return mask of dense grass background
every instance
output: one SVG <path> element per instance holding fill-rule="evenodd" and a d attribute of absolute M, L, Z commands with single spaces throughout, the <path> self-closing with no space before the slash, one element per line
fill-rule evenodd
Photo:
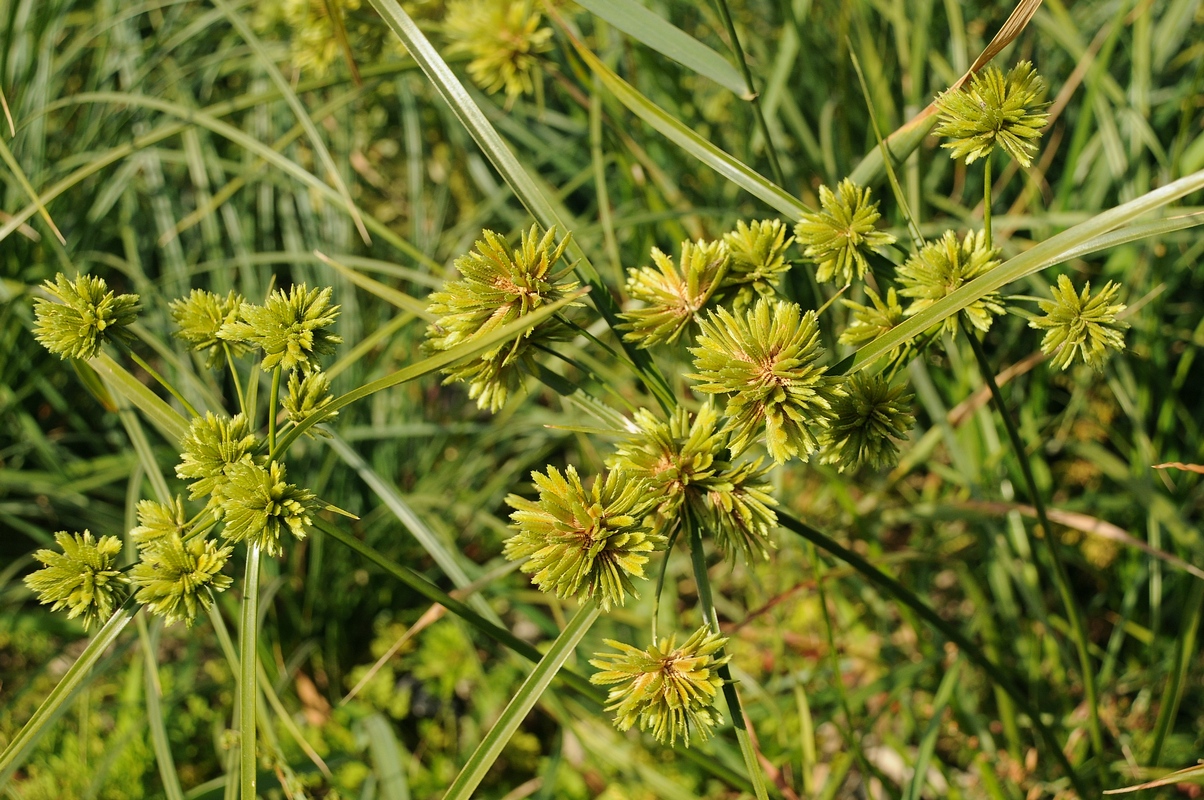
<path fill-rule="evenodd" d="M 348 15 L 362 87 L 339 56 L 321 75 L 289 39 L 299 37 L 268 4 L 89 0 L 0 0 L 0 83 L 16 128 L 1 135 L 66 239 L 62 244 L 35 211 L 12 166 L 0 170 L 0 746 L 10 740 L 82 647 L 83 630 L 36 605 L 20 580 L 56 530 L 128 531 L 147 479 L 130 439 L 135 415 L 105 407 L 31 337 L 33 287 L 58 272 L 92 271 L 143 298 L 140 351 L 202 407 L 228 391 L 171 337 L 167 303 L 195 286 L 261 297 L 274 280 L 332 285 L 342 309 L 336 393 L 416 361 L 426 323 L 387 304 L 311 256 L 315 248 L 418 299 L 439 286 L 484 227 L 515 237 L 532 221 L 436 92 L 367 7 Z M 777 473 L 780 503 L 882 567 L 973 638 L 1024 688 L 1094 786 L 1115 787 L 1195 762 L 1204 747 L 1204 689 L 1198 643 L 1204 581 L 1117 538 L 1121 535 L 1202 565 L 1200 476 L 1153 464 L 1203 461 L 1204 307 L 1203 238 L 1191 230 L 1127 245 L 1056 268 L 1082 279 L 1119 281 L 1131 309 L 1128 349 L 1103 372 L 1054 373 L 1032 356 L 1040 339 L 1019 314 L 999 319 L 984 343 L 1011 401 L 1069 548 L 1074 590 L 1087 615 L 1107 742 L 1103 757 L 1089 753 L 1082 685 L 1057 596 L 1023 537 L 1022 480 L 964 341 L 910 367 L 920 420 L 896 470 L 876 475 L 795 464 Z M 1069 791 L 1065 775 L 998 689 L 891 596 L 782 531 L 770 563 L 717 563 L 712 572 L 744 702 L 776 791 L 783 797 L 1037 797 Z M 439 797 L 528 670 L 450 615 L 431 621 L 428 602 L 317 532 L 266 569 L 262 654 L 270 700 L 263 792 L 275 796 Z M 595 472 L 613 443 L 575 432 L 582 414 L 537 383 L 495 417 L 477 411 L 462 389 L 429 378 L 345 409 L 332 426 L 338 438 L 307 443 L 292 463 L 322 497 L 359 515 L 353 532 L 385 554 L 452 588 L 431 550 L 449 553 L 505 625 L 530 642 L 552 639 L 568 613 L 501 560 L 509 491 L 528 492 L 529 471 L 564 462 Z M 1204 9 L 1198 0 L 1048 2 L 999 63 L 1031 58 L 1050 85 L 1053 121 L 1033 170 L 997 169 L 996 231 L 1007 255 L 1204 165 Z M 789 192 L 814 207 L 817 187 L 844 177 L 876 143 L 849 51 L 860 60 L 883 131 L 896 129 L 960 76 L 1011 11 L 1010 3 L 742 0 L 730 3 Z M 624 268 L 647 264 L 649 247 L 720 235 L 736 222 L 779 215 L 640 122 L 596 82 L 556 26 L 535 93 L 510 102 L 474 89 L 457 56 L 451 63 L 518 158 L 570 212 L 573 236 L 616 289 Z M 209 625 L 161 630 L 151 622 L 144 640 L 127 633 L 6 790 L 14 798 L 153 797 L 164 793 L 151 742 L 143 641 L 153 641 L 165 731 L 187 797 L 223 796 L 234 679 Z M 736 797 L 741 791 L 695 761 L 612 729 L 605 716 L 570 692 L 548 692 L 486 779 L 480 797 Z M 556 4 L 603 60 L 668 114 L 767 176 L 774 171 L 750 104 L 570 4 Z M 981 172 L 956 165 L 930 139 L 901 167 L 900 182 L 926 234 L 980 224 Z M 267 71 L 277 63 L 316 125 L 373 238 L 366 246 L 325 173 L 319 152 Z M 715 5 L 661 1 L 647 6 L 722 54 L 732 50 Z M 603 619 L 583 645 L 576 667 L 608 637 L 644 643 L 652 591 Z M 699 623 L 688 557 L 673 555 L 663 601 L 690 630 Z M 581 339 L 566 347 L 629 400 L 651 405 L 629 372 Z M 447 47 L 441 2 L 407 3 L 438 47 Z M 694 751 L 730 770 L 743 770 L 735 739 L 724 735 Z M 800 264 L 786 290 L 807 308 L 829 299 Z M 340 700 L 407 631 L 412 632 L 350 703 Z M 1010 287 L 1012 294 L 1044 296 L 1053 270 Z M 147 427 L 158 462 L 169 474 L 178 454 Z M 661 358 L 674 389 L 684 392 L 680 357 Z M 254 47 L 231 23 L 231 15 L 255 27 Z M 888 222 L 904 232 L 884 185 Z M 227 621 L 238 619 L 234 596 L 225 595 Z M 297 741 L 322 757 L 325 775 Z"/>

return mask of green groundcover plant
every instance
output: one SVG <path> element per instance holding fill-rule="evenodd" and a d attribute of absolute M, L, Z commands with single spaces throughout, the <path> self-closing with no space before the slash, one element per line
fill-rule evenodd
<path fill-rule="evenodd" d="M 362 85 L 365 53 L 420 69 L 455 118 L 449 138 L 467 131 L 526 211 L 508 214 L 514 233 L 478 225 L 458 231 L 450 267 L 422 300 L 366 275 L 362 257 L 308 253 L 324 271 L 191 285 L 188 270 L 166 271 L 167 284 L 125 294 L 97 274 L 67 269 L 29 289 L 30 331 L 124 427 L 134 456 L 122 527 L 105 518 L 56 532 L 17 571 L 29 597 L 79 623 L 90 636 L 1 743 L 0 778 L 18 798 L 72 758 L 88 763 L 86 733 L 69 742 L 57 729 L 136 625 L 151 763 L 167 796 L 531 796 L 628 796 L 623 784 L 579 787 L 555 754 L 539 762 L 547 732 L 523 728 L 536 706 L 594 751 L 630 745 L 640 766 L 630 783 L 684 796 L 795 797 L 816 792 L 819 738 L 802 671 L 769 691 L 750 675 L 751 646 L 740 637 L 744 584 L 787 563 L 809 568 L 761 613 L 800 589 L 812 597 L 816 646 L 810 669 L 826 671 L 831 746 L 823 793 L 916 798 L 929 794 L 1092 796 L 1139 778 L 1114 697 L 1120 638 L 1099 642 L 1100 593 L 1083 587 L 1083 557 L 1063 529 L 1085 530 L 1084 512 L 1066 512 L 1040 443 L 1031 396 L 1018 409 L 989 347 L 999 327 L 1040 338 L 1025 370 L 1047 361 L 1041 381 L 1074 388 L 1072 403 L 1091 404 L 1100 383 L 1126 391 L 1126 333 L 1145 313 L 1123 280 L 1043 272 L 1114 247 L 1181 234 L 1204 220 L 1191 210 L 1143 218 L 1204 188 L 1204 170 L 1166 180 L 1065 226 L 1041 219 L 1020 248 L 1014 220 L 991 212 L 1018 171 L 1039 187 L 1043 136 L 1057 107 L 1033 62 L 976 63 L 921 115 L 889 136 L 879 128 L 881 67 L 864 47 L 848 53 L 872 148 L 860 165 L 792 196 L 738 28 L 725 0 L 714 13 L 740 69 L 660 18 L 641 36 L 685 64 L 701 58 L 720 79 L 743 84 L 771 182 L 650 101 L 597 56 L 609 23 L 626 32 L 652 11 L 633 2 L 602 9 L 483 0 L 401 4 L 393 1 L 265 4 L 248 23 L 239 4 L 214 4 L 262 65 L 263 80 L 300 112 L 308 171 L 270 147 L 254 155 L 307 186 L 364 239 L 389 234 L 377 215 L 363 215 L 277 59 L 321 77 L 341 68 Z M 639 267 L 614 258 L 615 276 L 605 279 L 581 242 L 570 194 L 554 194 L 505 144 L 507 112 L 543 105 L 545 71 L 568 87 L 575 69 L 686 152 L 780 214 L 679 226 L 677 248 L 648 247 Z M 343 437 L 348 416 L 383 426 L 382 397 L 436 374 L 423 400 L 465 394 L 481 429 L 504 428 L 542 404 L 567 409 L 547 425 L 576 443 L 537 444 L 480 472 L 501 471 L 486 526 L 500 556 L 488 574 L 471 561 L 481 551 L 433 532 Z M 981 581 L 968 563 L 948 573 L 989 619 L 964 627 L 955 609 L 905 580 L 900 567 L 823 532 L 792 499 L 821 474 L 853 520 L 873 515 L 874 494 L 853 497 L 860 480 L 893 481 L 944 445 L 952 474 L 970 463 L 953 425 L 978 414 L 1002 502 L 973 498 L 948 508 L 1003 517 L 1002 528 L 979 542 L 993 567 Z M 430 611 L 375 640 L 337 710 L 295 664 L 285 664 L 272 598 L 335 546 L 378 571 L 424 602 Z M 821 549 L 880 607 L 949 649 L 918 647 L 937 672 L 905 769 L 895 769 L 867 739 L 880 728 L 864 697 L 845 682 L 834 609 Z M 1190 515 L 1161 507 L 1158 525 L 1176 528 L 1185 557 L 1115 534 L 1147 558 L 1144 581 L 1167 565 L 1185 580 L 1188 616 L 1175 641 L 1146 761 L 1157 768 L 1193 668 L 1193 647 L 1203 599 Z M 173 716 L 160 708 L 161 647 L 168 636 L 188 644 L 217 689 L 179 719 L 212 725 L 217 742 L 206 769 L 178 768 Z M 930 128 L 961 183 L 982 183 L 982 210 L 956 221 L 922 218 L 913 151 Z M 416 537 L 435 578 L 361 536 L 382 514 L 340 494 L 336 460 L 361 477 Z M 422 704 L 423 693 L 437 697 L 447 725 L 423 724 L 411 759 L 391 726 Z M 419 319 L 395 368 L 340 376 L 403 327 Z M 401 315 L 375 333 L 348 314 L 360 304 L 353 287 Z M 790 697 L 794 729 L 751 710 L 771 690 Z M 499 648 L 494 687 L 471 667 L 477 638 Z M 601 95 L 586 100 L 595 159 L 585 177 L 601 171 Z M 965 411 L 944 409 L 936 384 L 977 389 Z M 1020 4 L 1004 27 L 1002 47 L 1019 34 L 1040 4 Z M 986 590 L 1023 635 L 1011 646 L 991 617 Z M 479 685 L 490 713 L 459 719 L 467 685 Z M 603 188 L 598 189 L 602 249 L 618 250 Z M 1133 622 L 1135 595 L 1127 589 L 1115 630 L 1158 631 Z M 949 744 L 941 719 L 975 728 L 973 743 Z M 458 80 L 444 56 L 459 61 L 480 91 L 499 95 L 499 108 Z M 931 506 L 937 491 L 921 484 L 900 489 L 909 504 Z M 305 731 L 279 696 L 291 681 L 304 707 Z M 539 768 L 538 781 L 511 787 L 496 777 Z M 609 625 L 604 649 L 582 650 L 596 624 Z M 797 782 L 769 752 L 802 758 Z M 32 186 L 25 218 L 48 209 Z M 502 579 L 507 589 L 487 603 L 480 589 Z M 273 32 L 289 36 L 288 50 L 267 52 Z M 804 545 L 801 562 L 785 556 L 790 535 Z M 933 762 L 977 779 L 954 784 Z M 424 267 L 432 258 L 408 242 L 403 249 Z M 244 135 L 209 116 L 208 132 Z M 566 61 L 551 60 L 556 34 L 563 35 Z M 5 158 L 18 184 L 29 185 L 16 159 Z M 958 683 L 971 673 L 980 689 L 973 698 Z M 386 264 L 407 281 L 423 274 Z"/>

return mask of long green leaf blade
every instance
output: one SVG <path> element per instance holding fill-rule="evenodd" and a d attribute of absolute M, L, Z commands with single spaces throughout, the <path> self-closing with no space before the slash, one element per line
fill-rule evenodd
<path fill-rule="evenodd" d="M 601 613 L 595 604 L 587 603 L 578 610 L 506 707 L 501 716 L 471 756 L 444 796 L 444 800 L 469 800 L 514 733 Z"/>
<path fill-rule="evenodd" d="M 723 56 L 635 0 L 578 0 L 579 5 L 656 51 L 710 79 L 743 97 L 747 91 L 742 76 Z"/>

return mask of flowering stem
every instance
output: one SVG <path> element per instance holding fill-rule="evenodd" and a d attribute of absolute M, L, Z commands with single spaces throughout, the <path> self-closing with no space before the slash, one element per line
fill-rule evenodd
<path fill-rule="evenodd" d="M 993 247 L 991 212 L 992 206 L 992 153 L 988 152 L 984 159 L 984 210 L 983 214 L 986 250 L 990 251 Z"/>
<path fill-rule="evenodd" d="M 277 413 L 282 369 L 279 365 L 273 370 L 271 394 L 269 407 L 268 428 L 268 442 L 269 450 L 274 456 L 276 447 Z"/>
<path fill-rule="evenodd" d="M 239 698 L 240 760 L 240 783 L 242 800 L 255 800 L 258 762 L 256 756 L 256 703 L 258 691 L 256 670 L 260 549 L 257 544 L 249 544 L 241 611 L 240 632 Z"/>
<path fill-rule="evenodd" d="M 759 763 L 748 732 L 742 708 L 728 664 L 724 663 L 716 670 L 723 681 L 723 692 L 749 776 L 758 800 L 768 800 L 763 771 Z M 703 621 L 715 634 L 721 634 L 710 585 L 700 528 L 687 507 L 683 514 L 683 524 L 687 527 L 692 563 Z M 725 653 L 721 650 L 715 657 L 721 659 Z"/>
<path fill-rule="evenodd" d="M 1093 751 L 1102 759 L 1104 752 L 1103 736 L 1098 711 L 1098 696 L 1089 651 L 1089 645 L 1082 613 L 1071 589 L 1069 577 L 1059 552 L 1060 548 L 1047 515 L 1044 499 L 1037 486 L 1024 443 L 1005 402 L 985 353 L 972 328 L 963 317 L 962 326 L 969 340 L 982 376 L 990 390 L 997 409 L 1004 423 L 1012 449 L 1015 453 L 1043 534 L 1042 538 L 1053 566 L 1053 575 L 1069 621 L 1072 635 L 1078 654 L 1090 724 L 1090 735 Z"/>
<path fill-rule="evenodd" d="M 246 401 L 244 396 L 238 371 L 233 358 L 233 355 L 228 343 L 223 341 L 222 346 L 225 353 L 238 398 L 240 411 L 245 416 L 247 413 Z"/>
<path fill-rule="evenodd" d="M 658 642 L 658 627 L 660 603 L 662 593 L 668 569 L 669 558 L 681 528 L 678 526 L 670 537 L 664 552 L 661 571 L 658 578 L 654 596 L 651 626 L 651 638 L 654 645 Z"/>
<path fill-rule="evenodd" d="M 766 152 L 775 181 L 781 186 L 786 186 L 785 177 L 780 164 L 761 105 L 759 95 L 757 91 L 726 0 L 716 0 L 715 4 L 719 11 L 731 41 L 732 48 L 742 72 L 746 88 L 747 98 L 752 104 L 757 125 L 765 141 Z"/>
<path fill-rule="evenodd" d="M 152 378 L 166 389 L 176 400 L 180 402 L 191 417 L 195 418 L 200 416 L 196 409 L 182 396 L 176 388 L 155 370 L 141 357 L 129 347 L 123 345 L 122 349 L 131 357 L 133 361 L 146 371 Z"/>

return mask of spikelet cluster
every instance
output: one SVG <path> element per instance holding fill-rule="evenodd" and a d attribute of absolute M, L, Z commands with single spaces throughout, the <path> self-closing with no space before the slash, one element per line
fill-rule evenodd
<path fill-rule="evenodd" d="M 1056 287 L 1051 287 L 1052 301 L 1038 301 L 1043 316 L 1033 319 L 1029 326 L 1045 331 L 1041 346 L 1043 352 L 1050 357 L 1053 364 L 1064 370 L 1075 360 L 1076 355 L 1096 371 L 1101 371 L 1110 351 L 1124 349 L 1123 331 L 1129 326 L 1116 318 L 1127 306 L 1115 301 L 1121 287 L 1111 280 L 1095 295 L 1091 294 L 1089 282 L 1079 294 L 1067 275 L 1059 275 Z"/>
<path fill-rule="evenodd" d="M 62 358 L 90 359 L 98 355 L 106 341 L 128 342 L 133 338 L 127 329 L 136 319 L 140 306 L 138 295 L 113 293 L 103 279 L 89 275 L 81 275 L 70 281 L 60 272 L 53 283 L 47 280 L 42 287 L 59 302 L 39 298 L 35 299 L 35 334 L 39 342 L 49 350 Z"/>
<path fill-rule="evenodd" d="M 880 217 L 877 202 L 871 199 L 871 191 L 846 178 L 837 187 L 835 192 L 823 185 L 819 188 L 822 211 L 805 214 L 795 228 L 795 234 L 800 244 L 804 246 L 804 255 L 817 264 L 816 280 L 822 282 L 834 281 L 842 285 L 863 278 L 868 268 L 866 253 L 877 247 L 887 246 L 895 241 L 895 237 L 887 232 L 878 230 L 876 224 Z"/>
<path fill-rule="evenodd" d="M 985 274 L 1000 264 L 998 248 L 987 249 L 985 232 L 968 233 L 960 242 L 954 232 L 948 231 L 938 240 L 927 244 L 898 269 L 898 277 L 901 287 L 898 294 L 914 299 L 905 312 L 908 317 L 924 310 L 976 278 Z M 998 292 L 989 292 L 964 308 L 962 312 L 974 327 L 985 332 L 990 328 L 995 315 L 1005 313 Z M 943 323 L 944 330 L 955 336 L 958 329 L 957 316 L 949 316 Z"/>
<path fill-rule="evenodd" d="M 508 102 L 534 91 L 540 54 L 551 49 L 552 29 L 541 26 L 542 18 L 537 5 L 521 0 L 451 0 L 447 7 L 444 31 L 450 41 L 449 53 L 471 56 L 466 70 L 479 87 L 492 94 L 504 90 Z"/>
<path fill-rule="evenodd" d="M 25 577 L 25 582 L 43 604 L 49 604 L 53 612 L 66 607 L 68 619 L 81 617 L 85 629 L 108 618 L 127 596 L 127 580 L 116 564 L 122 548 L 121 540 L 114 536 L 103 536 L 97 539 L 86 529 L 82 534 L 63 531 L 54 534 L 59 550 L 39 549 L 33 557 L 45 566 Z"/>
<path fill-rule="evenodd" d="M 968 86 L 941 94 L 936 101 L 940 120 L 934 133 L 952 140 L 941 145 L 951 150 L 954 158 L 963 159 L 968 164 L 987 156 L 998 146 L 1023 166 L 1028 167 L 1037 150 L 1037 143 L 1047 119 L 1042 98 L 1046 87 L 1029 61 L 1017 63 L 1006 75 L 997 67 L 989 66 L 972 76 Z"/>

